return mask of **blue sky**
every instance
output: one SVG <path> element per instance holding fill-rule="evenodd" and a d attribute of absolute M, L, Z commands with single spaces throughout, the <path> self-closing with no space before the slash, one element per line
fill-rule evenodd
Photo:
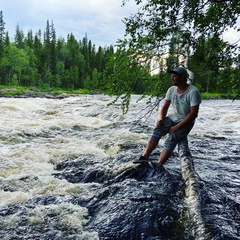
<path fill-rule="evenodd" d="M 87 34 L 89 40 L 97 46 L 108 46 L 111 44 L 115 44 L 118 39 L 123 39 L 125 31 L 125 27 L 122 21 L 122 19 L 137 11 L 137 8 L 133 0 L 129 1 L 124 7 L 121 8 L 122 0 L 1 0 L 0 11 L 2 11 L 6 29 L 9 33 L 10 37 L 14 37 L 17 23 L 26 35 L 28 30 L 32 29 L 34 34 L 40 29 L 44 32 L 47 20 L 53 21 L 57 36 L 60 37 L 66 38 L 68 33 L 73 33 L 76 39 L 80 40 Z M 226 33 L 224 35 L 224 39 L 235 43 L 240 37 L 240 33 L 231 29 Z M 240 20 L 238 25 L 240 26 Z"/>

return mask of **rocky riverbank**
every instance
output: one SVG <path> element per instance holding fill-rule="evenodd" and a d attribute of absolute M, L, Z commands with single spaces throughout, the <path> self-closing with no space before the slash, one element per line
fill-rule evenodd
<path fill-rule="evenodd" d="M 35 88 L 33 88 L 26 90 L 21 90 L 14 88 L 8 88 L 4 89 L 0 89 L 0 97 L 13 98 L 43 98 L 60 99 L 65 98 L 71 96 L 73 95 L 71 94 L 70 94 L 62 92 L 43 92 Z"/>

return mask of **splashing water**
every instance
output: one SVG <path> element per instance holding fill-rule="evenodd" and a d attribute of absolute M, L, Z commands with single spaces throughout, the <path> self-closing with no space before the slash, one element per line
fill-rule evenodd
<path fill-rule="evenodd" d="M 193 239 L 197 232 L 191 221 L 191 216 L 198 216 L 201 220 L 203 239 L 238 239 L 240 222 L 240 189 L 239 158 L 240 124 L 240 100 L 204 100 L 201 105 L 198 119 L 188 139 L 197 178 L 197 200 L 192 201 L 189 195 L 193 189 L 188 190 L 184 173 L 182 171 L 177 149 L 166 164 L 164 173 L 153 173 L 151 169 L 133 165 L 130 161 L 141 154 L 146 144 L 158 115 L 156 110 L 149 118 L 138 120 L 145 114 L 140 110 L 145 108 L 144 99 L 137 102 L 138 96 L 132 96 L 130 111 L 122 116 L 120 103 L 108 106 L 112 99 L 103 95 L 84 95 L 60 99 L 0 98 L 0 152 L 0 236 L 4 239 L 127 239 L 165 239 Z M 153 154 L 156 159 L 161 150 L 163 141 L 161 140 L 159 146 Z M 134 225 L 141 218 L 145 225 Z M 160 212 L 158 216 L 154 216 L 154 207 Z M 131 224 L 120 225 L 128 220 Z M 148 224 L 152 220 L 152 229 Z M 197 209 L 193 204 L 198 204 Z"/>

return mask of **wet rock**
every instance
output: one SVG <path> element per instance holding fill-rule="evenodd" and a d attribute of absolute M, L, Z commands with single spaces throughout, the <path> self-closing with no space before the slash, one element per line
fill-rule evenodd
<path fill-rule="evenodd" d="M 8 89 L 6 88 L 4 89 L 0 89 L 0 97 L 4 97 L 11 98 L 11 97 L 18 98 L 41 98 L 58 99 L 63 99 L 73 95 L 65 93 L 59 93 L 56 97 L 52 92 L 46 93 L 48 92 L 42 92 L 39 90 L 35 88 L 33 88 L 24 91 L 13 88 Z"/>
<path fill-rule="evenodd" d="M 128 180 L 118 184 L 114 184 L 111 188 L 107 197 L 104 193 L 105 198 L 98 202 L 90 201 L 87 205 L 91 217 L 89 222 L 86 227 L 89 231 L 93 230 L 97 230 L 101 239 L 148 239 L 160 236 L 164 239 L 177 239 L 182 234 L 178 225 L 178 221 L 180 217 L 178 209 L 180 202 L 176 199 L 169 205 L 169 196 L 161 188 L 161 184 L 158 186 L 152 183 L 140 183 L 145 186 L 140 188 L 140 184 L 134 180 L 130 181 Z"/>
<path fill-rule="evenodd" d="M 154 169 L 147 164 L 141 164 L 123 171 L 116 176 L 114 173 L 108 172 L 102 169 L 98 169 L 99 166 L 95 164 L 94 170 L 90 171 L 91 166 L 87 165 L 92 162 L 82 160 L 67 162 L 57 166 L 57 169 L 62 171 L 61 177 L 66 177 L 66 169 L 80 169 L 78 173 L 78 181 L 83 182 L 99 182 L 99 178 L 103 184 L 103 187 L 94 192 L 94 196 L 90 199 L 79 199 L 79 204 L 87 208 L 89 212 L 90 218 L 85 228 L 88 232 L 97 231 L 99 235 L 100 239 L 127 239 L 131 240 L 138 239 L 178 239 L 183 233 L 183 228 L 180 224 L 182 200 L 181 190 L 184 185 L 180 175 L 173 175 L 158 164 L 154 164 Z M 100 177 L 98 173 L 102 173 Z"/>
<path fill-rule="evenodd" d="M 59 172 L 57 177 L 64 178 L 84 183 L 87 182 L 101 182 L 101 187 L 96 187 L 90 191 L 88 190 L 83 194 L 75 196 L 52 196 L 35 198 L 24 203 L 14 204 L 4 209 L 0 209 L 0 217 L 7 219 L 17 214 L 19 217 L 15 218 L 15 223 L 8 229 L 0 229 L 0 234 L 6 234 L 9 232 L 17 239 L 79 239 L 86 232 L 91 236 L 87 239 L 116 239 L 120 240 L 151 239 L 183 239 L 184 229 L 181 223 L 182 195 L 183 182 L 180 174 L 171 174 L 165 169 L 156 164 L 153 169 L 147 164 L 135 165 L 117 172 L 114 168 L 111 172 L 107 167 L 103 169 L 102 165 L 97 165 L 95 159 L 95 167 L 90 168 L 94 160 L 89 156 L 84 159 L 70 160 L 63 162 L 56 167 Z M 54 206 L 66 206 L 63 204 L 72 205 L 76 208 L 87 209 L 86 222 L 82 229 L 70 225 L 64 224 L 64 218 L 62 219 L 61 210 Z M 71 169 L 72 173 L 71 178 L 65 173 Z M 77 169 L 79 174 L 72 178 Z M 25 234 L 29 238 L 24 238 Z M 101 171 L 102 175 L 98 176 Z"/>
<path fill-rule="evenodd" d="M 100 183 L 104 182 L 107 178 L 104 168 L 99 165 L 97 170 L 96 165 L 93 163 L 94 159 L 93 155 L 88 157 L 90 158 L 80 159 L 82 158 L 75 160 L 69 159 L 61 163 L 56 166 L 56 170 L 60 172 L 54 174 L 54 177 L 55 176 L 61 179 L 65 179 L 69 181 L 69 182 L 76 183 L 80 182 L 84 183 L 91 182 L 96 182 Z"/>

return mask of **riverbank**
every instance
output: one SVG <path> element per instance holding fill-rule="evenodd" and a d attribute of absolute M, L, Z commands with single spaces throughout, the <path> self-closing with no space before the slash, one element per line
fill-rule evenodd
<path fill-rule="evenodd" d="M 48 89 L 40 89 L 33 87 L 25 88 L 27 87 L 8 87 L 0 86 L 0 97 L 21 98 L 29 98 L 27 97 L 36 98 L 36 97 L 43 98 L 62 99 L 73 95 L 86 94 L 90 94 L 97 93 L 86 89 L 69 90 L 59 89 L 56 90 L 47 88 Z M 240 96 L 226 94 L 218 93 L 201 93 L 202 99 L 239 99 Z"/>
<path fill-rule="evenodd" d="M 0 87 L 0 97 L 17 98 L 29 98 L 27 97 L 34 98 L 43 98 L 60 99 L 68 97 L 73 95 L 84 94 L 91 94 L 89 90 L 83 89 L 76 90 L 72 91 L 68 90 L 62 90 L 42 89 L 38 89 L 34 87 L 30 88 L 25 88 L 15 87 L 17 88 L 8 87 L 6 88 Z"/>

